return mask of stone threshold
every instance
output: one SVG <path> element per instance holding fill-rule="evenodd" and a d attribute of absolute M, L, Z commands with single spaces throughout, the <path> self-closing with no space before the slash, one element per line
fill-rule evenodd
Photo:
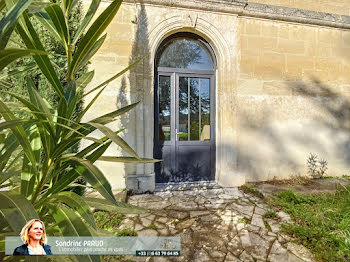
<path fill-rule="evenodd" d="M 160 183 L 156 183 L 155 190 L 154 192 L 176 191 L 185 191 L 190 190 L 194 191 L 198 190 L 215 189 L 223 188 L 214 181 L 199 181 L 197 182 L 180 182 Z"/>

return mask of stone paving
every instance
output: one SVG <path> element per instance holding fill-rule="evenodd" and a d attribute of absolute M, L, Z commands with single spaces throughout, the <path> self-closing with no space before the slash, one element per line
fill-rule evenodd
<path fill-rule="evenodd" d="M 149 258 L 129 256 L 126 258 L 135 261 L 249 261 L 291 262 L 308 261 L 314 261 L 312 254 L 304 247 L 293 243 L 290 238 L 279 231 L 282 223 L 291 221 L 289 215 L 283 212 L 278 212 L 279 220 L 264 219 L 263 215 L 270 209 L 261 199 L 245 194 L 236 188 L 221 188 L 217 189 L 202 189 L 183 191 L 173 191 L 157 192 L 153 194 L 136 195 L 129 197 L 128 203 L 149 209 L 150 213 L 138 215 L 127 215 L 120 225 L 120 229 L 125 228 L 132 228 L 141 236 L 181 236 L 181 257 L 155 257 Z"/>

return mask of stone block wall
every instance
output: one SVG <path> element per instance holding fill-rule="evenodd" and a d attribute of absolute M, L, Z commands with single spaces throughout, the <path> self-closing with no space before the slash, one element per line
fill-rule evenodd
<path fill-rule="evenodd" d="M 284 88 L 282 83 L 293 81 L 308 81 L 312 79 L 317 80 L 328 85 L 336 91 L 346 95 L 350 95 L 346 88 L 350 81 L 349 66 L 350 56 L 350 32 L 345 30 L 288 23 L 275 21 L 240 18 L 239 21 L 240 49 L 239 78 L 244 79 L 258 79 L 262 81 L 265 90 L 263 94 L 279 94 L 279 92 L 290 95 L 293 90 L 288 91 Z M 281 88 L 273 90 L 275 93 L 268 93 L 268 86 L 277 85 L 279 81 Z M 254 92 L 259 91 L 256 88 Z"/>
<path fill-rule="evenodd" d="M 237 116 L 239 120 L 239 144 L 238 169 L 245 173 L 246 180 L 263 180 L 275 178 L 284 178 L 294 174 L 306 174 L 306 160 L 310 152 L 318 154 L 318 156 L 328 160 L 330 176 L 348 172 L 349 160 L 349 114 L 350 76 L 349 72 L 350 52 L 349 48 L 350 32 L 346 30 L 258 19 L 248 19 L 243 17 L 239 19 L 240 53 L 238 65 L 239 69 L 236 102 L 237 100 Z"/>
<path fill-rule="evenodd" d="M 154 85 L 154 59 L 157 48 L 166 37 L 177 32 L 192 32 L 205 38 L 213 49 L 217 59 L 216 82 L 216 181 L 223 186 L 238 186 L 247 181 L 289 177 L 294 174 L 306 174 L 306 160 L 309 153 L 315 153 L 329 161 L 329 175 L 340 175 L 348 172 L 350 164 L 349 122 L 350 94 L 350 32 L 342 20 L 340 28 L 309 23 L 293 23 L 289 21 L 298 19 L 274 19 L 269 13 L 266 20 L 259 14 L 248 12 L 243 0 L 230 2 L 206 0 L 201 5 L 194 1 L 170 1 L 146 0 L 124 2 L 116 17 L 108 29 L 105 43 L 91 62 L 90 68 L 95 70 L 95 76 L 91 88 L 120 71 L 141 56 L 148 55 L 135 68 L 109 84 L 85 119 L 89 120 L 101 114 L 109 112 L 127 104 L 140 101 L 136 109 L 110 125 L 115 130 L 124 128 L 123 137 L 141 157 L 153 157 Z M 154 179 L 153 166 L 149 164 L 129 165 L 98 162 L 98 166 L 102 169 L 115 189 L 127 186 L 136 190 L 145 191 L 154 189 Z M 297 1 L 264 1 L 254 0 L 258 3 L 280 5 L 299 8 Z M 111 147 L 105 155 L 120 155 L 124 154 L 118 147 Z M 346 0 L 333 2 L 343 6 L 342 11 L 346 13 Z M 107 6 L 108 2 L 102 2 L 100 12 Z M 323 9 L 315 9 L 305 4 L 313 11 L 326 11 Z M 93 98 L 89 96 L 86 103 Z M 340 14 L 349 14 L 331 11 Z"/>

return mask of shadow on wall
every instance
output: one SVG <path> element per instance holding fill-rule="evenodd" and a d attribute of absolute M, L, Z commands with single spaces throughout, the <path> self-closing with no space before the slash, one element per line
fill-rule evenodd
<path fill-rule="evenodd" d="M 238 122 L 245 135 L 239 136 L 237 147 L 238 151 L 237 165 L 239 172 L 243 173 L 248 181 L 267 180 L 275 178 L 280 179 L 295 174 L 306 175 L 306 161 L 310 152 L 315 153 L 328 161 L 330 170 L 329 175 L 340 175 L 349 170 L 350 162 L 350 142 L 349 138 L 350 116 L 350 100 L 341 93 L 314 78 L 310 83 L 300 81 L 296 82 L 287 81 L 285 84 L 292 95 L 286 96 L 271 96 L 252 98 L 239 97 L 238 108 Z"/>
<path fill-rule="evenodd" d="M 350 100 L 339 91 L 315 78 L 311 82 L 295 81 L 284 81 L 289 95 L 243 96 L 237 95 L 236 108 L 237 123 L 239 127 L 237 144 L 221 144 L 221 147 L 235 149 L 228 152 L 237 152 L 237 171 L 245 175 L 248 181 L 273 179 L 274 177 L 285 178 L 293 174 L 306 174 L 306 160 L 310 152 L 315 153 L 329 161 L 329 175 L 339 175 L 350 170 L 350 141 L 349 137 L 350 119 Z M 153 121 L 145 119 L 146 115 L 153 114 L 152 100 L 152 68 L 151 57 L 148 56 L 129 72 L 131 77 L 123 77 L 116 103 L 117 107 L 124 106 L 130 102 L 142 102 L 128 115 L 121 118 L 122 127 L 126 127 L 125 140 L 143 157 L 146 152 L 145 143 L 146 139 L 150 139 L 146 132 L 145 123 L 153 126 Z M 137 29 L 135 33 L 130 64 L 138 58 L 150 53 L 149 43 L 147 38 L 148 26 L 148 20 L 144 5 L 139 5 Z M 137 164 L 138 165 L 125 164 L 125 174 L 143 174 L 152 169 L 151 165 Z M 149 157 L 153 155 L 145 155 Z"/>
<path fill-rule="evenodd" d="M 129 71 L 129 77 L 123 76 L 117 97 L 116 104 L 118 109 L 131 103 L 140 102 L 136 108 L 121 117 L 121 124 L 122 128 L 126 128 L 123 133 L 123 137 L 129 144 L 141 157 L 145 157 L 145 129 L 144 125 L 145 107 L 145 98 L 151 97 L 151 89 L 152 91 L 151 81 L 144 81 L 147 80 L 151 80 L 152 74 L 152 70 L 149 56 L 147 56 L 150 52 L 149 43 L 147 34 L 148 30 L 148 21 L 144 5 L 137 5 L 137 28 L 134 37 L 131 56 L 129 60 L 129 65 L 133 63 L 138 59 L 145 56 L 146 57 Z M 144 174 L 145 172 L 145 164 L 128 164 L 124 164 L 124 170 L 126 175 L 135 174 Z M 123 151 L 123 155 L 127 156 L 127 154 Z M 146 164 L 148 166 L 151 164 Z"/>
<path fill-rule="evenodd" d="M 343 38 L 337 44 L 337 48 L 332 49 L 333 57 L 324 61 L 329 65 L 322 79 L 311 75 L 311 80 L 307 81 L 301 80 L 293 81 L 281 80 L 280 88 L 285 90 L 277 90 L 276 92 L 283 95 L 264 95 L 260 96 L 248 95 L 238 95 L 236 105 L 236 117 L 240 130 L 237 136 L 237 142 L 234 146 L 237 152 L 237 170 L 245 176 L 248 181 L 286 178 L 287 176 L 299 174 L 306 175 L 307 170 L 306 163 L 307 158 L 311 152 L 328 161 L 328 175 L 336 175 L 349 174 L 350 167 L 350 78 L 346 74 L 350 75 L 350 53 L 348 52 L 350 44 L 350 34 L 343 34 Z"/>

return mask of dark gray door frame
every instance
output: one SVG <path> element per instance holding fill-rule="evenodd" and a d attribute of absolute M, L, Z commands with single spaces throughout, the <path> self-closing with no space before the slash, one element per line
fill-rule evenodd
<path fill-rule="evenodd" d="M 211 157 L 210 161 L 211 173 L 215 180 L 216 154 L 216 102 L 216 97 L 215 74 L 214 70 L 193 70 L 174 68 L 158 67 L 156 71 L 155 96 L 155 125 L 154 146 L 164 145 L 171 146 L 171 165 L 173 170 L 178 170 L 176 156 L 179 146 L 191 146 L 208 144 L 210 147 Z M 179 77 L 206 78 L 210 79 L 210 141 L 178 141 L 175 129 L 179 130 Z M 171 105 L 170 120 L 171 125 L 170 134 L 170 141 L 159 141 L 158 122 L 159 93 L 158 90 L 159 76 L 166 76 L 170 77 L 171 85 L 171 97 L 170 101 Z"/>

